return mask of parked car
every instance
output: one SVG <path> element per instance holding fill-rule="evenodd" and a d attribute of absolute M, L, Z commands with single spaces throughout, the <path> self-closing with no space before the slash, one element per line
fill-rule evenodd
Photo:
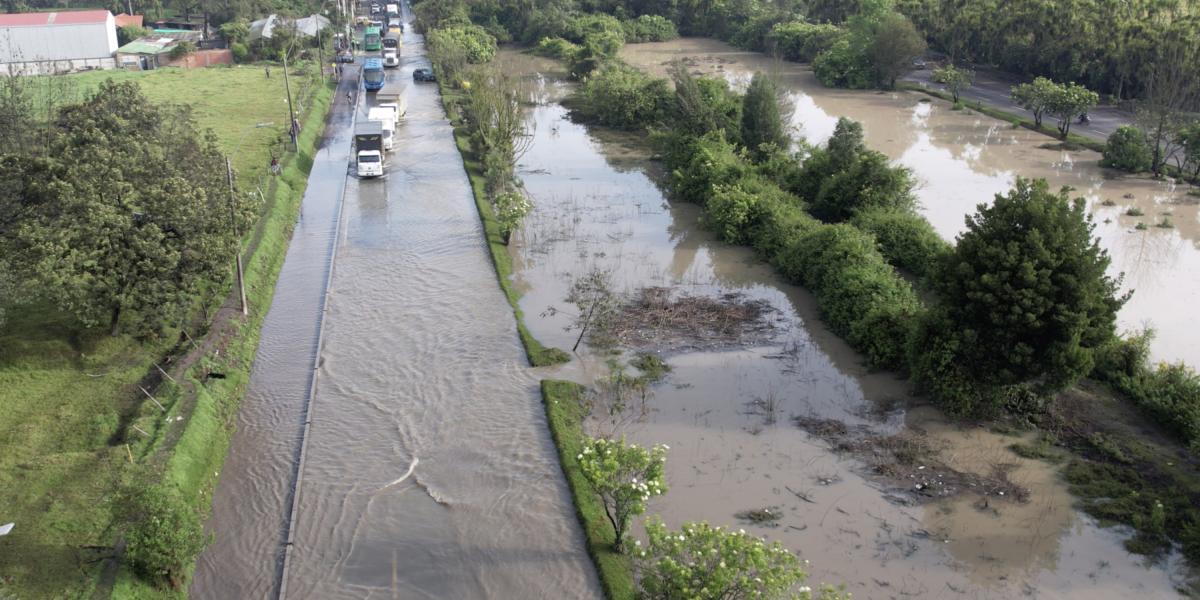
<path fill-rule="evenodd" d="M 915 59 L 912 63 L 913 69 L 919 70 L 923 70 L 927 68 L 927 63 L 922 59 Z"/>
<path fill-rule="evenodd" d="M 436 82 L 436 77 L 430 68 L 418 68 L 413 71 L 413 80 L 419 82 Z"/>
<path fill-rule="evenodd" d="M 352 51 L 348 49 L 344 49 L 338 53 L 337 57 L 337 61 L 343 63 L 354 63 L 355 59 Z"/>

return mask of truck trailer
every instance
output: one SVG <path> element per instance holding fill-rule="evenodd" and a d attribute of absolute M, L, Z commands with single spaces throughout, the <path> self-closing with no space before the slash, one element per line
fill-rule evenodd
<path fill-rule="evenodd" d="M 384 175 L 383 136 L 383 129 L 380 123 L 373 121 L 359 122 L 356 127 L 354 140 L 357 175 L 362 178 L 378 177 Z"/>

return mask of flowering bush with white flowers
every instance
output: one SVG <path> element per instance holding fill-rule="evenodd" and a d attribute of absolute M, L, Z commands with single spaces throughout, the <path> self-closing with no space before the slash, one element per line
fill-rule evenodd
<path fill-rule="evenodd" d="M 651 448 L 643 448 L 635 444 L 626 445 L 624 438 L 614 440 L 601 438 L 585 440 L 582 451 L 577 457 L 582 473 L 601 499 L 607 516 L 614 528 L 617 551 L 624 551 L 623 542 L 632 517 L 645 512 L 647 502 L 651 497 L 664 494 L 667 490 L 664 480 L 664 468 L 667 445 L 657 445 Z"/>
<path fill-rule="evenodd" d="M 506 192 L 495 197 L 493 204 L 497 221 L 504 241 L 507 244 L 513 231 L 517 229 L 524 218 L 532 209 L 532 205 L 524 194 L 517 192 Z"/>
<path fill-rule="evenodd" d="M 639 577 L 640 598 L 655 600 L 695 599 L 702 600 L 782 599 L 787 598 L 833 600 L 850 598 L 834 588 L 825 586 L 815 590 L 803 584 L 807 577 L 800 559 L 777 542 L 770 544 L 742 530 L 732 531 L 702 523 L 687 523 L 678 531 L 669 531 L 660 519 L 654 518 L 646 521 L 647 544 L 636 541 L 628 545 Z"/>

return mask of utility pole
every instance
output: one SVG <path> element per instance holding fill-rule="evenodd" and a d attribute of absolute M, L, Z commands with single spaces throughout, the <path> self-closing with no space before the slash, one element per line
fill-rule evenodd
<path fill-rule="evenodd" d="M 237 281 L 239 290 L 241 311 L 244 316 L 248 315 L 248 308 L 245 287 L 240 242 L 240 235 L 238 231 L 235 210 L 233 176 L 230 159 L 226 155 L 227 178 L 229 189 L 229 205 L 231 224 L 235 238 L 235 250 Z"/>
<path fill-rule="evenodd" d="M 291 136 L 294 151 L 298 151 L 298 131 L 296 131 L 297 117 L 293 107 L 288 74 L 288 66 L 287 59 L 290 48 L 283 54 L 283 69 L 289 114 L 288 125 Z"/>

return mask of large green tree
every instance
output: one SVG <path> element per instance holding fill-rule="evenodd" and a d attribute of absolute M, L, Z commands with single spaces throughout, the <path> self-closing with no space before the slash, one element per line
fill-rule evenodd
<path fill-rule="evenodd" d="M 1095 349 L 1113 337 L 1115 315 L 1128 297 L 1118 294 L 1118 282 L 1106 274 L 1110 259 L 1092 235 L 1094 226 L 1082 199 L 1070 199 L 1066 190 L 1052 193 L 1044 180 L 1018 179 L 1010 193 L 997 195 L 992 206 L 980 205 L 978 213 L 967 218 L 967 231 L 960 235 L 954 252 L 944 257 L 935 268 L 930 280 L 939 302 L 919 341 L 918 376 L 932 392 L 959 412 L 983 412 L 997 408 L 986 403 L 998 396 L 987 392 L 1020 385 L 1039 394 L 1062 389 L 1090 370 Z"/>
<path fill-rule="evenodd" d="M 199 134 L 187 108 L 151 104 L 135 83 L 107 81 L 83 103 L 64 107 L 52 125 L 51 151 L 44 156 L 8 155 L 0 159 L 0 179 L 7 187 L 0 203 L 0 249 L 14 270 L 43 297 L 87 326 L 108 325 L 115 335 L 123 322 L 146 334 L 177 315 L 203 282 L 226 281 L 238 239 L 235 232 L 246 230 L 254 215 L 255 204 L 244 194 L 229 195 L 224 161 L 211 134 Z"/>
<path fill-rule="evenodd" d="M 753 76 L 744 98 L 741 125 L 742 144 L 756 154 L 763 145 L 772 145 L 786 151 L 790 144 L 782 117 L 779 103 L 777 86 L 768 76 L 757 71 Z"/>

